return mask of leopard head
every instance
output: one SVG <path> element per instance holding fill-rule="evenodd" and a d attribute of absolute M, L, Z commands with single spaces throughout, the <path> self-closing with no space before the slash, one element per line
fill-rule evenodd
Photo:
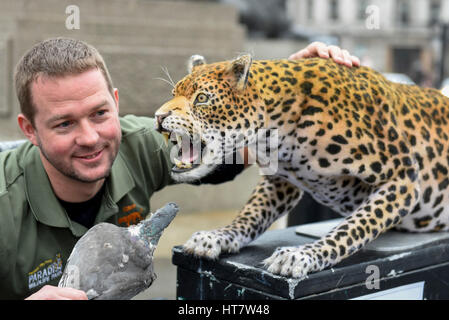
<path fill-rule="evenodd" d="M 189 64 L 189 74 L 177 83 L 173 91 L 173 98 L 155 112 L 157 130 L 163 134 L 176 145 L 176 149 L 172 153 L 172 159 L 175 165 L 172 169 L 172 175 L 175 180 L 181 182 L 190 182 L 209 175 L 224 165 L 236 162 L 237 151 L 253 141 L 257 130 L 263 126 L 263 112 L 257 108 L 257 101 L 251 92 L 250 69 L 252 62 L 251 56 L 244 55 L 230 61 L 207 64 L 203 57 L 196 55 L 191 57 Z"/>

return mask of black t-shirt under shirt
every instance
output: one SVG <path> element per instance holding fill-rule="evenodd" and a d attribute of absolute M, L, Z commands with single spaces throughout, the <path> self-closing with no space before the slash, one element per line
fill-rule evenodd
<path fill-rule="evenodd" d="M 79 223 L 89 229 L 94 225 L 94 222 L 100 208 L 103 194 L 104 192 L 104 184 L 103 186 L 94 197 L 84 202 L 75 203 L 71 202 L 67 202 L 60 199 L 58 199 L 61 204 L 66 211 L 71 220 Z"/>

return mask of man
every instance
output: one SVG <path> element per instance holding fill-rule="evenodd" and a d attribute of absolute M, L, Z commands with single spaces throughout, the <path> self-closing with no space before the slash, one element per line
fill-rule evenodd
<path fill-rule="evenodd" d="M 0 153 L 0 262 L 0 298 L 59 299 L 86 299 L 86 293 L 75 289 L 55 287 L 60 277 L 66 261 L 76 241 L 94 224 L 105 221 L 125 226 L 136 223 L 149 213 L 149 199 L 154 192 L 171 183 L 169 149 L 164 143 L 161 135 L 154 131 L 154 119 L 134 116 L 118 117 L 119 99 L 118 91 L 113 85 L 104 61 L 96 49 L 81 41 L 64 38 L 54 38 L 39 43 L 23 56 L 16 67 L 15 86 L 21 109 L 17 122 L 29 141 L 14 150 Z M 294 59 L 313 56 L 329 57 L 348 66 L 359 65 L 358 59 L 349 55 L 347 51 L 320 43 L 314 43 L 289 58 Z"/>

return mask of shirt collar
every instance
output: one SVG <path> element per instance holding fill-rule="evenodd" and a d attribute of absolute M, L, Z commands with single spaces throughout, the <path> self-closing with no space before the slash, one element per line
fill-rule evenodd
<path fill-rule="evenodd" d="M 107 180 L 107 184 L 108 188 L 106 188 L 109 192 L 112 202 L 116 203 L 135 187 L 135 183 L 133 178 L 129 170 L 125 160 L 122 155 L 120 150 L 113 164 L 111 169 L 111 173 Z"/>
<path fill-rule="evenodd" d="M 32 212 L 36 220 L 44 224 L 55 227 L 64 227 L 72 229 L 74 222 L 71 221 L 59 202 L 54 193 L 40 157 L 38 148 L 33 147 L 25 164 L 24 173 L 26 188 L 26 194 Z M 103 198 L 102 207 L 105 205 L 105 198 L 110 207 L 116 203 L 135 186 L 134 181 L 123 158 L 119 152 L 112 166 L 110 175 L 106 180 L 106 185 L 105 192 L 107 196 Z M 104 221 L 114 213 L 109 210 L 99 210 L 103 212 L 101 221 Z"/>

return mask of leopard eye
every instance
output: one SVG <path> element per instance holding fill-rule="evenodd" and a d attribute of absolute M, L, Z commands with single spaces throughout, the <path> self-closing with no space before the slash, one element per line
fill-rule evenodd
<path fill-rule="evenodd" d="M 199 104 L 206 104 L 208 102 L 209 98 L 207 94 L 203 93 L 199 93 L 196 97 L 194 104 L 196 105 Z"/>

